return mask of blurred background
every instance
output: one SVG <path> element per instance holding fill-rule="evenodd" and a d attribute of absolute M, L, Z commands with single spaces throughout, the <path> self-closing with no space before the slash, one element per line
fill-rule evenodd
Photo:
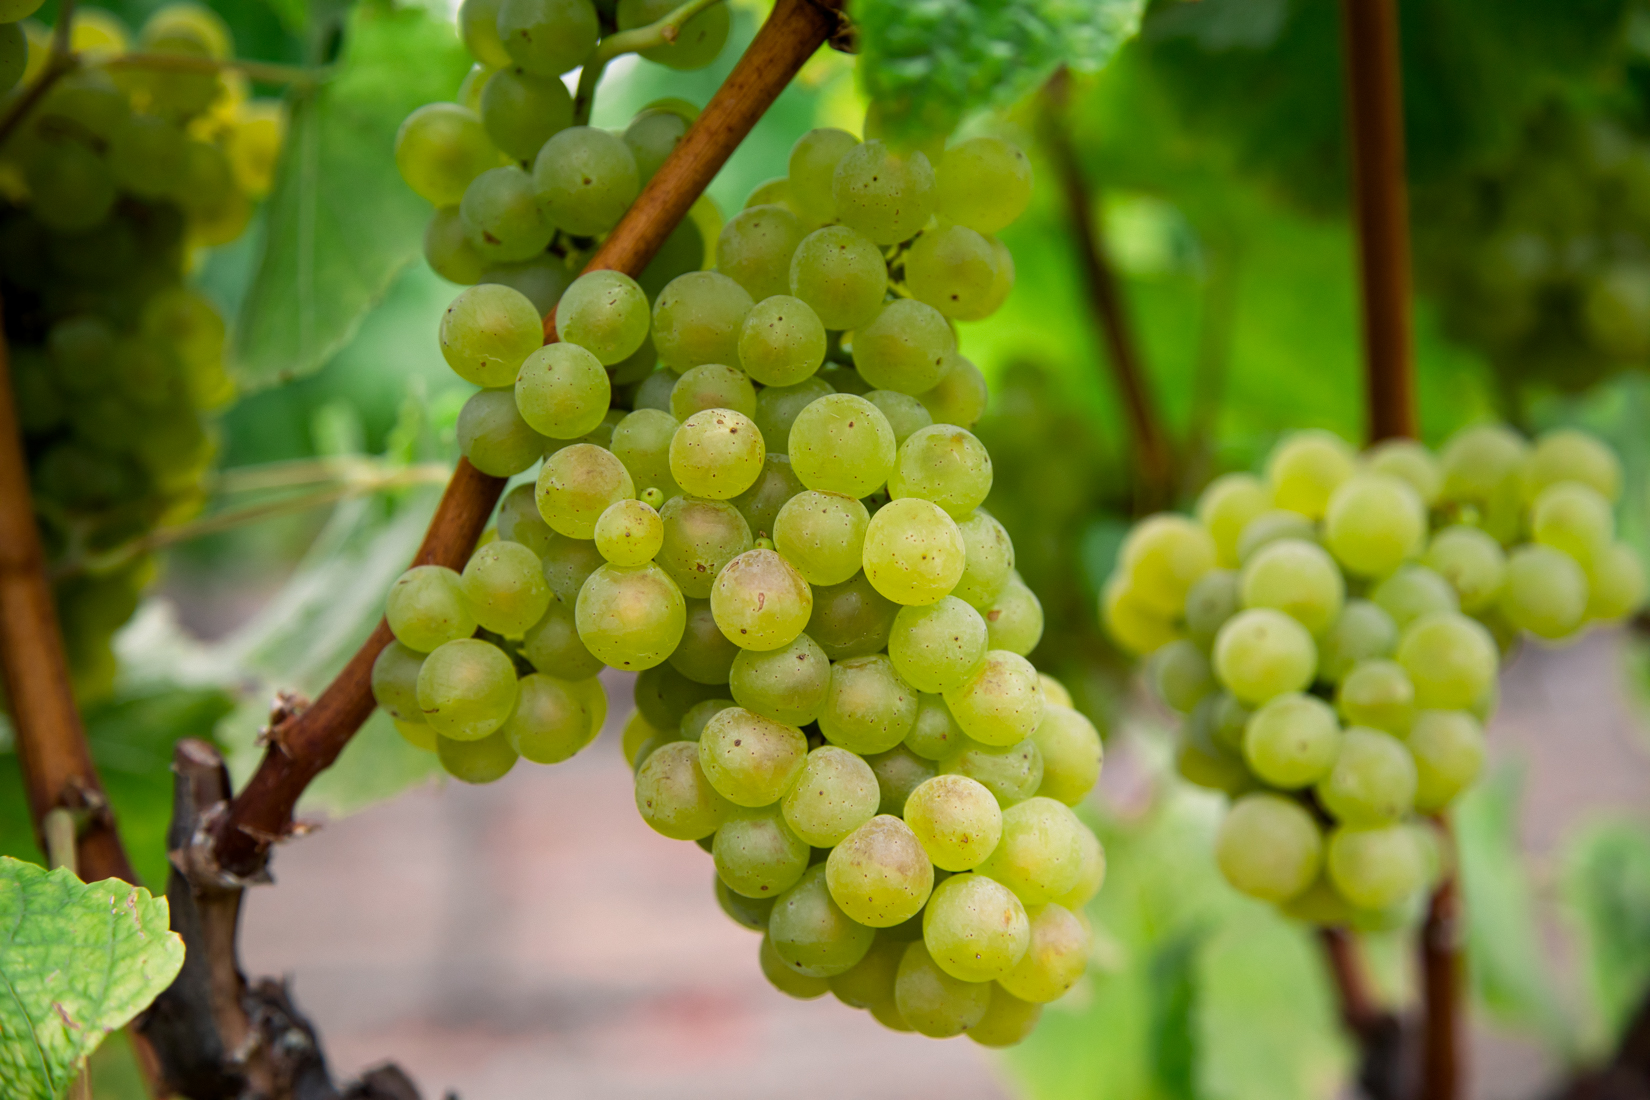
<path fill-rule="evenodd" d="M 1087 978 L 1009 1055 L 887 1032 L 833 1001 L 793 1002 L 769 988 L 755 965 L 757 940 L 718 911 L 708 855 L 654 835 L 636 815 L 617 735 L 631 706 L 628 677 L 607 673 L 612 709 L 604 738 L 572 761 L 465 789 L 375 715 L 301 807 L 322 828 L 278 851 L 275 888 L 252 891 L 242 941 L 248 972 L 284 975 L 322 1033 L 337 1076 L 394 1059 L 431 1095 L 626 1097 L 1299 1098 L 1341 1096 L 1351 1059 L 1311 935 L 1223 885 L 1208 849 L 1217 804 L 1173 776 L 1167 720 L 1099 629 L 1094 605 L 1126 527 L 1146 501 L 1188 502 L 1214 474 L 1255 467 L 1284 430 L 1323 426 L 1356 441 L 1363 430 L 1354 242 L 1348 222 L 1338 7 L 1334 0 L 1154 0 L 1112 62 L 965 125 L 1012 138 L 1032 157 L 1038 185 L 1030 211 L 1004 234 L 1018 269 L 1009 303 L 988 321 L 960 325 L 962 349 L 987 375 L 992 406 L 978 429 L 996 464 L 989 509 L 1007 525 L 1048 624 L 1033 661 L 1064 680 L 1107 738 L 1106 774 L 1084 813 L 1106 842 L 1110 879 L 1091 907 L 1097 950 Z M 1495 418 L 1529 432 L 1581 424 L 1617 448 L 1628 475 L 1623 537 L 1650 554 L 1650 7 L 1626 0 L 1408 0 L 1400 5 L 1416 278 L 1416 350 L 1424 441 Z M 229 319 L 238 394 L 215 428 L 221 470 L 353 455 L 371 472 L 450 463 L 464 386 L 441 360 L 434 327 L 454 290 L 423 263 L 419 242 L 429 207 L 401 184 L 390 153 L 396 125 L 417 104 L 453 95 L 469 64 L 443 1 L 217 0 L 242 56 L 299 64 L 332 34 L 339 72 L 324 93 L 296 100 L 275 188 L 243 239 L 207 255 L 192 278 Z M 1487 774 L 1459 810 L 1474 1016 L 1474 1097 L 1545 1096 L 1570 1067 L 1606 1052 L 1650 985 L 1650 653 L 1638 622 L 1557 650 L 1527 644 L 1506 673 Z M 140 874 L 161 881 L 172 740 L 214 736 L 243 782 L 274 690 L 318 691 L 370 629 L 432 511 L 440 484 L 416 477 L 176 545 L 158 583 L 116 640 L 117 686 L 87 713 L 94 748 Z M 866 105 L 850 56 L 822 50 L 734 155 L 708 192 L 724 216 L 784 167 L 794 139 L 817 124 L 859 131 Z M 627 57 L 609 68 L 593 122 L 615 128 L 662 95 L 706 103 L 765 14 L 760 0 L 735 0 L 733 37 L 714 66 L 682 74 Z M 1143 467 L 1120 393 L 1122 370 L 1137 371 L 1170 463 Z M 37 859 L 9 748 L 0 764 L 0 851 Z M 1414 986 L 1405 936 L 1370 938 L 1382 994 L 1401 1001 Z M 133 1095 L 128 1054 L 112 1040 L 94 1065 L 98 1096 Z M 1109 298 L 1084 277 L 1084 227 L 1117 284 Z M 156 4 L 105 5 L 133 26 Z"/>

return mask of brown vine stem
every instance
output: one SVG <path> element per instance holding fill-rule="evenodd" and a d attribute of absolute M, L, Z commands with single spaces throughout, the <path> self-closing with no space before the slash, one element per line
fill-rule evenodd
<path fill-rule="evenodd" d="M 584 270 L 611 269 L 638 275 L 737 146 L 808 59 L 837 28 L 837 0 L 780 0 L 736 67 Z M 261 876 L 270 846 L 290 831 L 294 806 L 311 779 L 331 764 L 375 706 L 370 687 L 371 665 L 392 636 L 383 621 L 322 694 L 296 717 L 273 728 L 260 766 L 223 816 L 214 833 L 213 855 L 223 874 L 244 880 Z M 444 494 L 414 562 L 461 567 L 481 533 L 506 482 L 480 473 L 462 459 Z M 546 343 L 555 340 L 554 313 L 546 319 Z"/>
<path fill-rule="evenodd" d="M 1434 890 L 1420 934 L 1419 950 L 1425 1025 L 1421 1053 L 1421 1100 L 1454 1100 L 1464 1094 L 1465 1060 L 1465 1032 L 1462 1008 L 1464 985 L 1463 938 L 1460 891 L 1453 831 L 1449 819 L 1441 814 L 1435 821 L 1441 844 L 1445 846 L 1448 872 Z"/>
<path fill-rule="evenodd" d="M 1144 513 L 1168 507 L 1174 497 L 1175 459 L 1159 410 L 1154 401 L 1118 279 L 1110 263 L 1091 188 L 1087 182 L 1069 132 L 1067 114 L 1070 91 L 1070 74 L 1062 67 L 1043 87 L 1047 110 L 1043 112 L 1041 137 L 1055 166 L 1070 225 L 1074 233 L 1093 312 L 1098 319 L 1114 383 L 1121 397 L 1129 427 L 1137 484 L 1137 511 Z"/>

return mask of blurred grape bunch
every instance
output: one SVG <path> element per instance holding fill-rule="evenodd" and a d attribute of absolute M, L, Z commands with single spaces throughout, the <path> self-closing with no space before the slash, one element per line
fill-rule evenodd
<path fill-rule="evenodd" d="M 233 59 L 233 44 L 223 20 L 199 4 L 176 3 L 155 10 L 133 41 L 115 16 L 92 8 L 76 18 L 68 41 L 82 63 L 64 75 L 47 71 L 48 30 L 28 24 L 26 81 L 56 80 L 0 146 L 0 276 L 12 379 L 43 541 L 58 580 L 56 592 L 72 673 L 82 696 L 106 690 L 116 670 L 108 639 L 128 619 L 155 570 L 152 557 L 131 547 L 158 526 L 186 520 L 203 502 L 203 478 L 215 451 L 206 416 L 234 394 L 224 367 L 225 323 L 211 303 L 186 283 L 199 251 L 232 241 L 244 232 L 256 200 L 267 194 L 285 130 L 281 105 L 252 99 L 243 75 L 215 64 Z M 186 58 L 200 68 L 121 63 L 125 54 Z"/>

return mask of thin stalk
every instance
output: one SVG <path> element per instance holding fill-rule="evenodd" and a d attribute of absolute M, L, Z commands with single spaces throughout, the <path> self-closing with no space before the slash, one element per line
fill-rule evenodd
<path fill-rule="evenodd" d="M 1450 848 L 1445 862 L 1451 869 L 1432 893 L 1418 944 L 1425 1023 L 1421 1054 L 1421 1100 L 1453 1100 L 1464 1095 L 1465 1064 L 1463 1007 L 1464 975 L 1463 941 L 1464 935 L 1453 832 L 1449 819 L 1441 814 L 1435 821 L 1440 841 Z"/>
<path fill-rule="evenodd" d="M 333 70 L 329 67 L 312 68 L 234 58 L 218 59 L 179 54 L 133 52 L 111 57 L 98 62 L 104 68 L 137 68 L 161 71 L 212 73 L 236 70 L 251 79 L 267 83 L 315 86 L 329 78 Z"/>
<path fill-rule="evenodd" d="M 609 35 L 600 42 L 582 68 L 574 98 L 573 125 L 588 125 L 593 110 L 596 87 L 607 65 L 619 56 L 674 43 L 688 20 L 722 0 L 689 0 L 652 24 Z"/>
<path fill-rule="evenodd" d="M 0 147 L 5 143 L 56 82 L 79 66 L 79 58 L 70 49 L 72 22 L 74 14 L 74 0 L 63 0 L 53 32 L 47 61 L 44 68 L 37 78 L 0 118 Z"/>

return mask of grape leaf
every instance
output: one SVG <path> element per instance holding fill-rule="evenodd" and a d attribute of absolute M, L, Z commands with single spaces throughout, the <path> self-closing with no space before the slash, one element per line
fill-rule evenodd
<path fill-rule="evenodd" d="M 1597 1048 L 1609 1048 L 1635 1009 L 1650 979 L 1650 834 L 1641 823 L 1603 822 L 1588 828 L 1565 853 L 1561 895 L 1580 933 L 1586 977 L 1598 1021 Z"/>
<path fill-rule="evenodd" d="M 385 295 L 398 271 L 419 255 L 421 235 L 431 207 L 402 183 L 393 156 L 394 135 L 406 114 L 422 104 L 451 97 L 471 62 L 451 27 L 417 6 L 400 8 L 375 0 L 354 7 L 335 77 L 295 99 L 282 163 L 268 207 L 264 251 L 237 323 L 232 366 L 243 393 L 314 372 L 347 343 L 370 308 Z"/>
<path fill-rule="evenodd" d="M 0 856 L 0 1038 L 0 1076 L 14 1100 L 55 1100 L 68 1090 L 84 1060 L 111 1030 L 125 1024 L 169 985 L 182 966 L 184 951 L 182 940 L 170 931 L 167 900 L 115 879 L 85 885 L 64 868 L 50 872 L 31 864 Z"/>
<path fill-rule="evenodd" d="M 1099 69 L 1137 31 L 1145 0 L 858 0 L 852 11 L 860 33 L 860 78 L 891 130 L 909 134 L 949 132 L 966 113 L 983 107 L 1006 105 L 1036 87 L 1062 64 L 1081 71 Z"/>

